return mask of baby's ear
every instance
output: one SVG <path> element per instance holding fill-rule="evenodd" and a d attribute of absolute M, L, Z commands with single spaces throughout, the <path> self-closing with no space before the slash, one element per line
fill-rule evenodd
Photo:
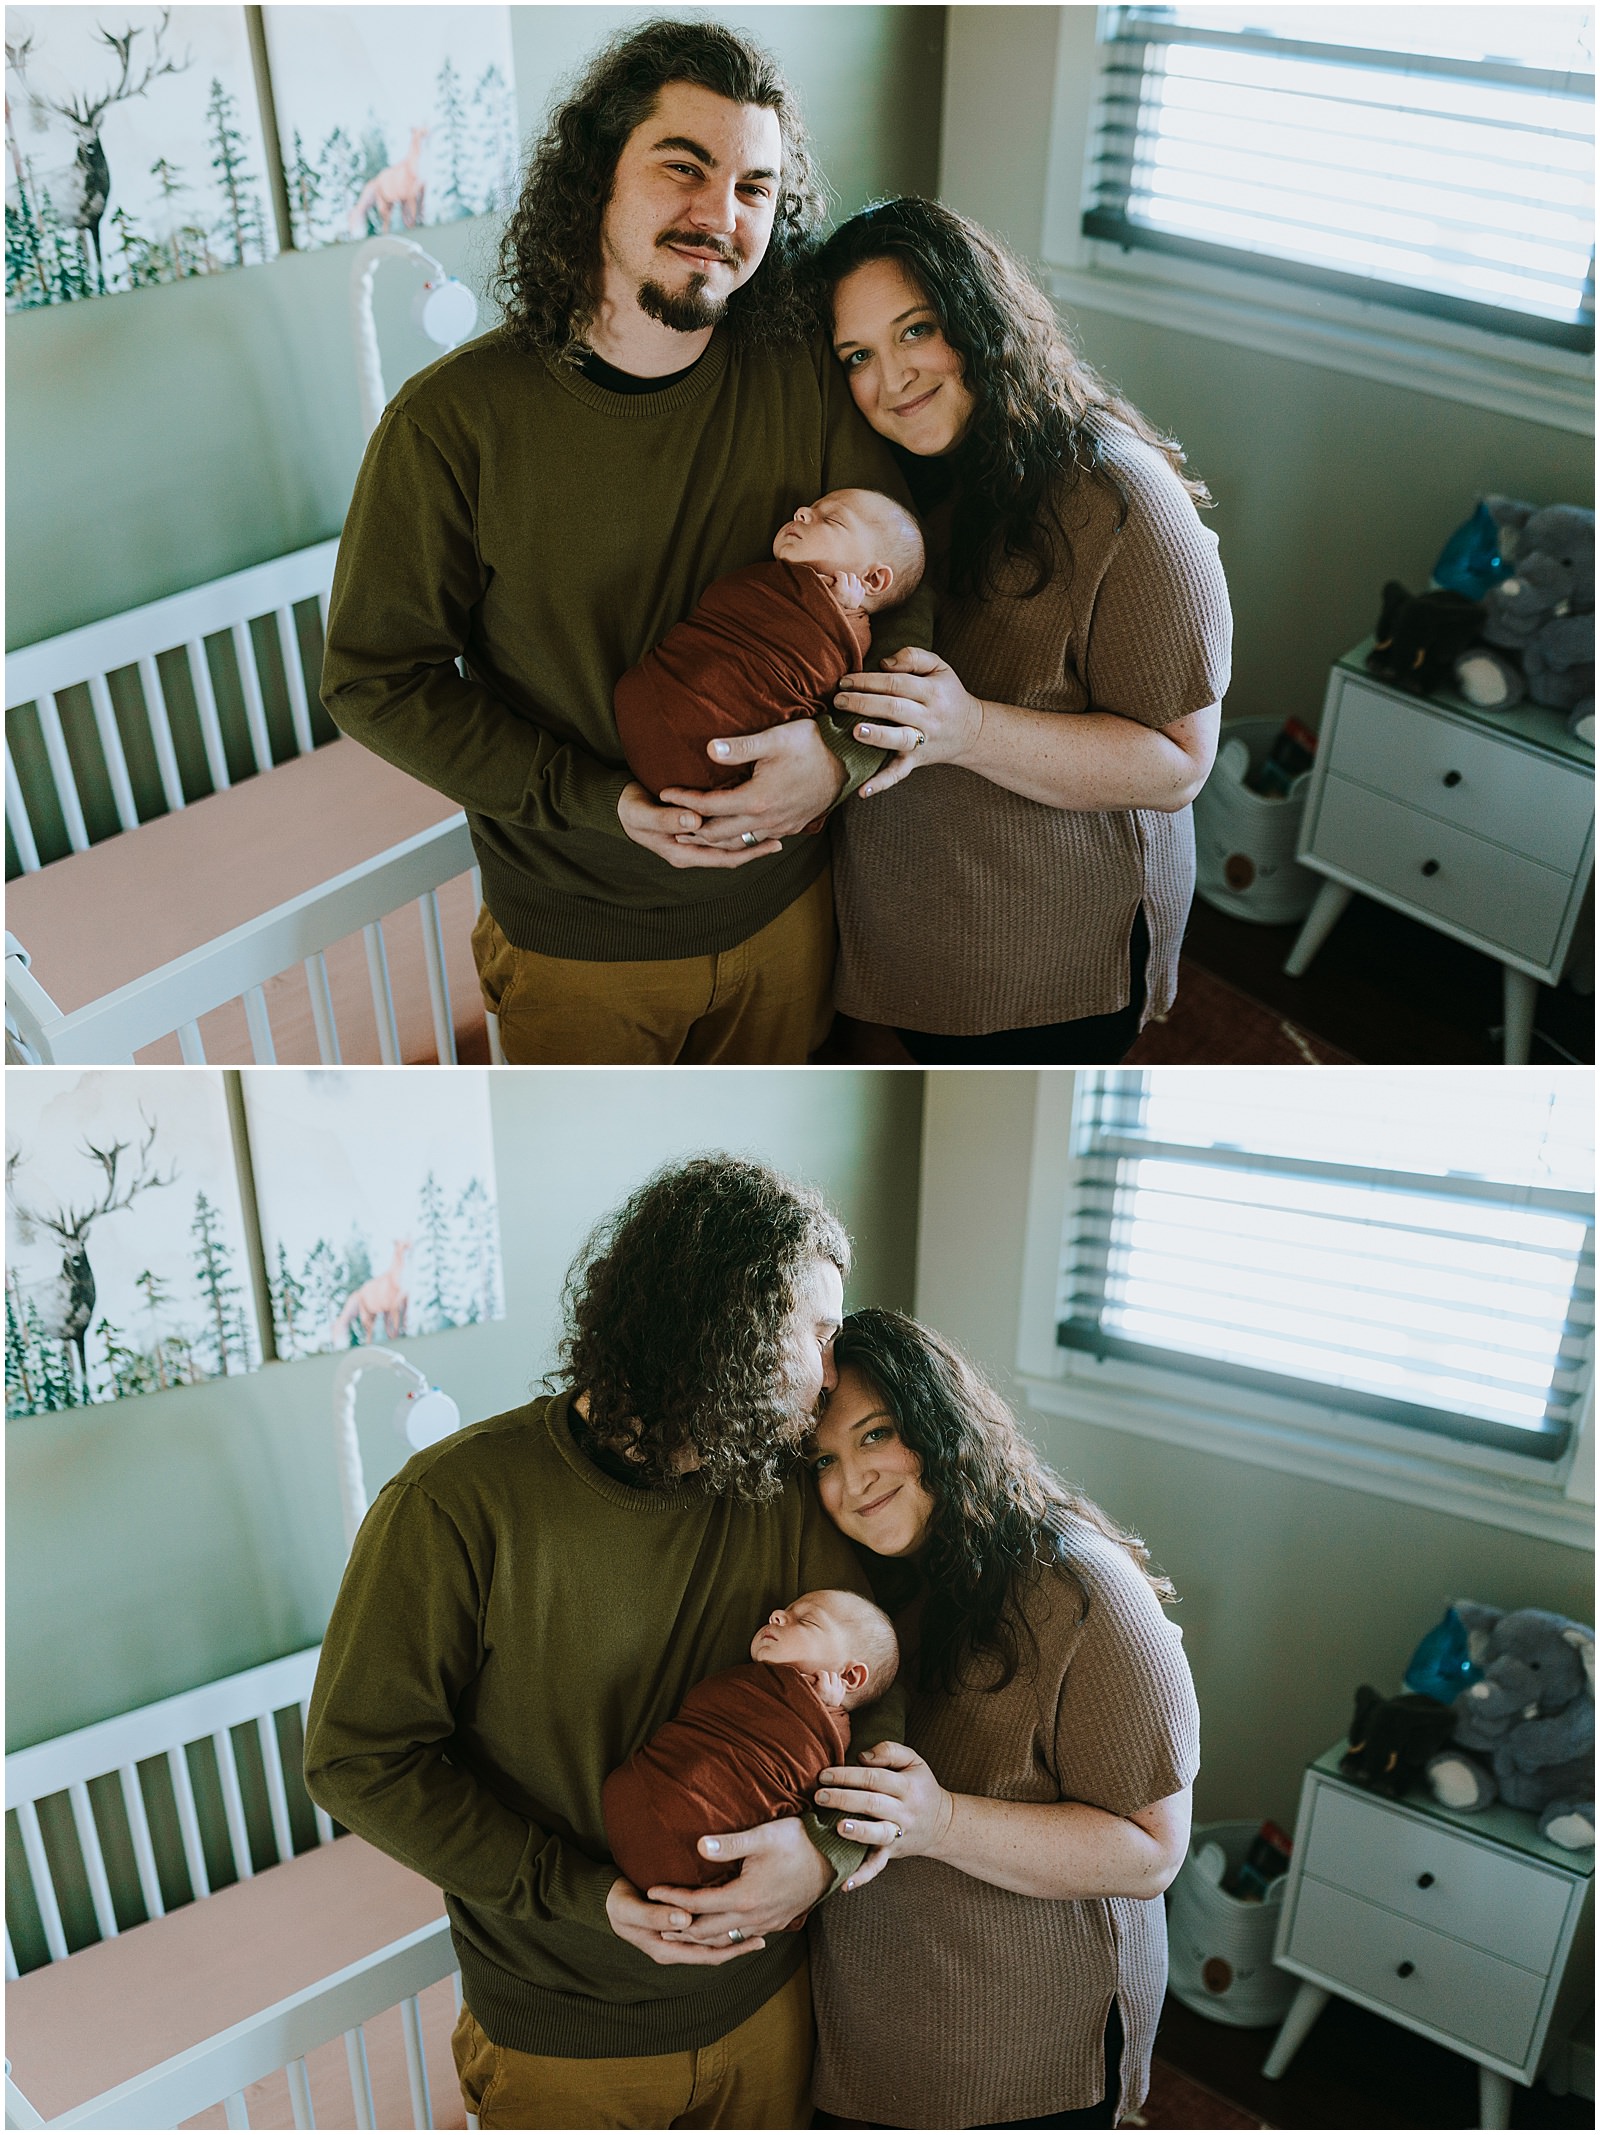
<path fill-rule="evenodd" d="M 847 1693 L 853 1693 L 863 1688 L 869 1679 L 870 1671 L 868 1665 L 860 1661 L 855 1661 L 848 1664 L 840 1673 L 840 1679 Z"/>
<path fill-rule="evenodd" d="M 887 592 L 894 583 L 895 574 L 892 567 L 885 562 L 874 565 L 860 575 L 861 584 L 868 595 L 879 596 Z"/>

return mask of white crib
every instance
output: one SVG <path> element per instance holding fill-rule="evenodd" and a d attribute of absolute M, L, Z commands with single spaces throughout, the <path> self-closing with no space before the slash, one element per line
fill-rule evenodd
<path fill-rule="evenodd" d="M 466 821 L 454 805 L 334 732 L 314 698 L 336 542 L 329 541 L 16 652 L 6 657 L 6 821 L 16 871 L 7 887 L 6 996 L 7 1058 L 31 1062 L 371 1060 L 498 1058 L 495 1032 L 484 1016 L 467 943 L 479 893 Z"/>
<path fill-rule="evenodd" d="M 313 1648 L 7 1757 L 6 2127 L 171 2128 L 186 2126 L 390 2127 L 465 2126 L 447 2041 L 459 2004 L 459 1981 L 439 1891 L 334 1825 L 308 1801 L 299 1773 L 304 1717 L 318 1653 Z M 112 1880 L 125 1883 L 124 1915 L 136 1884 L 143 1919 L 119 1919 Z"/>

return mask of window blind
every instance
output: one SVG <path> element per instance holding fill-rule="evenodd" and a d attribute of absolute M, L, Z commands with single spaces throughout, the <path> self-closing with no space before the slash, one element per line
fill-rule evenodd
<path fill-rule="evenodd" d="M 1093 238 L 1254 270 L 1575 350 L 1594 349 L 1592 11 L 1568 7 L 1123 7 L 1112 10 L 1083 231 Z"/>
<path fill-rule="evenodd" d="M 1067 1225 L 1057 1340 L 1065 1348 L 1220 1378 L 1359 1415 L 1553 1460 L 1565 1452 L 1591 1367 L 1594 1308 L 1593 1081 L 1507 1069 L 1422 1077 L 1367 1068 L 1291 1078 L 1278 1073 L 1108 1070 L 1080 1076 L 1073 1130 L 1075 1187 Z"/>

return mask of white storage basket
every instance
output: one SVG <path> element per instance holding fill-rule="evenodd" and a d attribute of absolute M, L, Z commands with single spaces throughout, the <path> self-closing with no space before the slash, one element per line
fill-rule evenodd
<path fill-rule="evenodd" d="M 1225 1821 L 1195 1827 L 1187 1859 L 1170 1888 L 1168 1900 L 1169 1988 L 1186 2006 L 1219 2022 L 1242 2027 L 1274 2025 L 1286 2014 L 1299 1982 L 1272 1963 L 1272 1950 L 1282 1904 L 1281 1882 L 1261 1901 L 1244 1900 L 1221 1890 L 1198 1869 L 1196 1856 L 1209 1840 L 1222 1846 L 1230 1874 L 1242 1864 L 1260 1827 L 1259 1822 Z"/>
<path fill-rule="evenodd" d="M 1214 770 L 1194 804 L 1198 894 L 1211 905 L 1231 915 L 1267 925 L 1299 921 L 1308 912 L 1320 886 L 1320 878 L 1295 860 L 1309 770 L 1295 780 L 1286 796 L 1261 795 L 1247 788 L 1243 779 L 1266 759 L 1281 727 L 1271 719 L 1250 719 L 1225 724 Z"/>

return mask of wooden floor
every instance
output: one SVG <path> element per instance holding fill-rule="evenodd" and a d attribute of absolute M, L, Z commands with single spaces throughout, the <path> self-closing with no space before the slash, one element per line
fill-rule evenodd
<path fill-rule="evenodd" d="M 1284 2077 L 1270 2082 L 1259 2074 L 1276 2031 L 1230 2028 L 1193 2012 L 1168 1995 L 1155 2050 L 1169 2064 L 1277 2129 L 1465 2129 L 1478 2127 L 1477 2069 L 1466 2059 L 1337 1998 L 1331 2000 Z M 1512 2127 L 1534 2129 L 1593 2128 L 1593 2101 L 1575 2094 L 1557 2098 L 1542 2086 L 1512 2086 Z"/>
<path fill-rule="evenodd" d="M 1184 954 L 1206 969 L 1364 1064 L 1496 1064 L 1503 1058 L 1497 1030 L 1503 1019 L 1500 967 L 1490 958 L 1368 899 L 1356 897 L 1304 978 L 1286 978 L 1282 969 L 1299 927 L 1267 927 L 1231 918 L 1196 899 L 1185 940 Z M 1570 983 L 1538 990 L 1533 1063 L 1594 1060 L 1594 1000 L 1575 991 Z"/>

